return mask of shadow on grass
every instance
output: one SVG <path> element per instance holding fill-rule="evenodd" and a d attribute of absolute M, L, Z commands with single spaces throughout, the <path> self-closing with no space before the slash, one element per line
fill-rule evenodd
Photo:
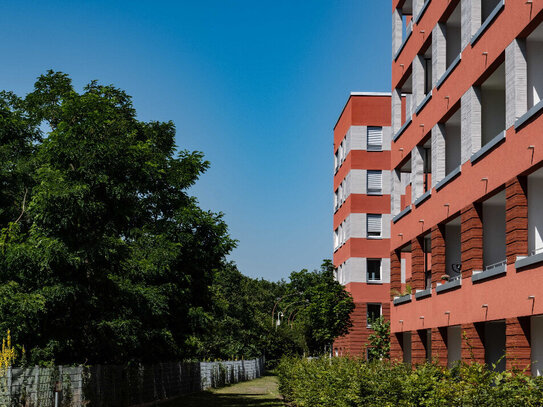
<path fill-rule="evenodd" d="M 203 392 L 201 393 L 193 394 L 171 402 L 165 405 L 168 407 L 175 407 L 179 406 L 188 407 L 198 407 L 202 406 L 211 407 L 226 407 L 243 406 L 266 407 L 283 407 L 284 405 L 281 401 L 276 398 L 261 395 L 237 393 L 224 394 L 220 394 L 208 392 Z"/>

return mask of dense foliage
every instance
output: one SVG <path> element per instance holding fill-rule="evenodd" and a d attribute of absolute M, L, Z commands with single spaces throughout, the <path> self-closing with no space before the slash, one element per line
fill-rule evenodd
<path fill-rule="evenodd" d="M 324 345 L 328 345 L 337 337 L 347 332 L 351 324 L 349 316 L 354 306 L 351 297 L 333 277 L 333 266 L 329 260 L 325 260 L 320 269 L 310 272 L 306 270 L 291 273 L 288 283 L 281 281 L 276 283 L 263 280 L 252 279 L 241 274 L 232 263 L 215 272 L 212 288 L 212 311 L 207 322 L 208 328 L 198 341 L 199 356 L 206 358 L 256 357 L 265 354 L 267 360 L 272 363 L 285 354 L 323 354 Z"/>
<path fill-rule="evenodd" d="M 291 273 L 288 293 L 292 295 L 289 301 L 296 303 L 301 309 L 296 318 L 302 330 L 304 350 L 310 354 L 316 355 L 330 349 L 335 339 L 348 333 L 352 325 L 350 316 L 355 307 L 351 295 L 334 278 L 334 268 L 331 260 L 325 260 L 320 269 L 310 272 L 306 270 Z"/>
<path fill-rule="evenodd" d="M 58 363 L 149 361 L 176 359 L 192 354 L 194 338 L 199 336 L 210 299 L 209 287 L 215 270 L 221 267 L 225 256 L 234 246 L 221 215 L 202 210 L 187 192 L 209 165 L 198 152 L 177 151 L 174 143 L 175 129 L 172 123 L 138 121 L 129 96 L 120 89 L 91 82 L 81 94 L 75 91 L 68 76 L 61 73 L 49 72 L 39 78 L 33 91 L 23 99 L 6 92 L 0 94 L 0 256 L 0 333 L 11 328 L 14 341 L 27 347 L 31 362 L 55 359 Z"/>
<path fill-rule="evenodd" d="M 390 321 L 385 320 L 384 316 L 381 316 L 372 322 L 372 331 L 368 337 L 368 360 L 380 360 L 389 358 L 390 350 Z"/>
<path fill-rule="evenodd" d="M 408 365 L 378 361 L 370 362 L 347 358 L 330 358 L 312 359 L 283 358 L 277 369 L 280 383 L 280 393 L 296 407 L 362 406 L 366 407 L 466 406 L 511 407 L 540 406 L 543 402 L 543 378 L 526 376 L 523 372 L 495 372 L 480 364 L 459 364 L 450 370 L 434 364 L 426 364 L 419 366 L 414 370 Z"/>

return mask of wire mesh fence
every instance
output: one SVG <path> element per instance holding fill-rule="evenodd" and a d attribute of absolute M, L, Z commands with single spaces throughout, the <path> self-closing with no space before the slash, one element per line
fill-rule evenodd
<path fill-rule="evenodd" d="M 39 367 L 27 368 L 10 368 L 0 378 L 0 406 L 48 407 L 119 406 L 136 406 L 174 397 L 179 395 L 258 378 L 264 374 L 264 358 L 249 360 L 213 362 L 175 362 L 128 366 L 104 365 L 71 367 L 61 366 L 46 368 Z"/>

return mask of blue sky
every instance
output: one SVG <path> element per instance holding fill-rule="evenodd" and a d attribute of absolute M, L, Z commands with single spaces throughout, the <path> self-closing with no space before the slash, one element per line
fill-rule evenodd
<path fill-rule="evenodd" d="M 323 259 L 332 257 L 332 133 L 334 125 L 350 91 L 390 91 L 390 36 L 391 6 L 389 1 L 362 0 L 262 1 L 220 0 L 212 1 L 21 1 L 4 3 L 0 15 L 2 63 L 0 67 L 0 89 L 12 90 L 21 95 L 29 92 L 37 76 L 50 68 L 69 73 L 78 89 L 93 79 L 125 89 L 131 95 L 141 120 L 173 120 L 177 128 L 177 143 L 180 148 L 203 151 L 212 166 L 193 190 L 204 208 L 224 212 L 231 234 L 240 243 L 231 256 L 245 275 L 273 280 L 285 278 L 294 270 L 318 267 Z"/>

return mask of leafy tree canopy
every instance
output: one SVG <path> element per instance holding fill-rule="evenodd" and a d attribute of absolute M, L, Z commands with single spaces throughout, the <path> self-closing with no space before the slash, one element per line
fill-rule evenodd
<path fill-rule="evenodd" d="M 202 329 L 204 320 L 209 317 L 210 287 L 215 271 L 223 267 L 225 256 L 234 246 L 221 215 L 200 209 L 195 198 L 187 192 L 209 165 L 200 152 L 176 151 L 173 122 L 143 122 L 138 120 L 130 97 L 122 90 L 92 82 L 80 93 L 75 91 L 69 77 L 62 73 L 49 71 L 38 79 L 32 92 L 22 99 L 7 91 L 0 94 L 0 257 L 0 332 L 11 328 L 15 342 L 25 344 L 33 362 L 55 359 L 57 363 L 117 363 L 136 360 L 153 361 L 185 357 L 195 352 L 194 338 Z"/>

